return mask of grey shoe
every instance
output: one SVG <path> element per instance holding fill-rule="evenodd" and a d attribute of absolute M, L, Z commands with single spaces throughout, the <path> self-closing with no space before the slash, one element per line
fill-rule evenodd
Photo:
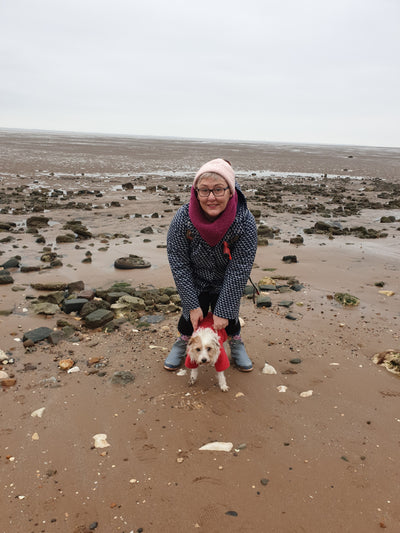
<path fill-rule="evenodd" d="M 172 348 L 164 362 L 164 368 L 167 370 L 175 370 L 179 368 L 186 355 L 187 345 L 187 341 L 182 340 L 182 338 L 180 338 L 173 344 Z"/>
<path fill-rule="evenodd" d="M 231 357 L 234 363 L 239 370 L 243 372 L 249 372 L 253 370 L 253 365 L 247 353 L 244 345 L 241 340 L 230 339 L 229 343 L 231 351 Z"/>

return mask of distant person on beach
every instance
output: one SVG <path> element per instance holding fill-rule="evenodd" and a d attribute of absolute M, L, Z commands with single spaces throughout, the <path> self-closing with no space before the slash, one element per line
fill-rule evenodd
<path fill-rule="evenodd" d="M 242 295 L 253 265 L 257 247 L 257 232 L 255 220 L 247 207 L 246 200 L 239 186 L 236 182 L 234 170 L 229 162 L 219 158 L 205 163 L 199 170 L 194 179 L 189 203 L 179 208 L 170 225 L 167 238 L 167 250 L 169 262 L 176 286 L 182 302 L 182 314 L 178 323 L 179 338 L 174 344 L 164 363 L 164 368 L 168 370 L 177 370 L 185 358 L 188 341 L 200 322 L 207 314 L 210 308 L 213 315 L 213 326 L 216 331 L 225 329 L 228 336 L 232 360 L 238 369 L 245 372 L 251 371 L 253 367 L 240 335 L 239 309 Z"/>

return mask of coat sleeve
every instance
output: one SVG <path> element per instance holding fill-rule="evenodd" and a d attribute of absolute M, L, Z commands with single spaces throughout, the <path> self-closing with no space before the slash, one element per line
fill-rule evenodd
<path fill-rule="evenodd" d="M 182 313 L 185 319 L 189 320 L 191 310 L 199 307 L 199 301 L 193 278 L 193 274 L 190 259 L 190 242 L 186 235 L 188 227 L 187 223 L 188 219 L 184 205 L 176 213 L 170 225 L 167 236 L 167 251 L 169 263 L 176 287 L 182 302 Z"/>
<path fill-rule="evenodd" d="M 257 249 L 257 228 L 253 215 L 248 211 L 243 223 L 239 238 L 235 243 L 234 248 L 231 252 L 232 257 L 226 270 L 222 287 L 214 312 L 214 314 L 222 318 L 231 319 L 238 319 L 241 298 L 251 272 Z"/>

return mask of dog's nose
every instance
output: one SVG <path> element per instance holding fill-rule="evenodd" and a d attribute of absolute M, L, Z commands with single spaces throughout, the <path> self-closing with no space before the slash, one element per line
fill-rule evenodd
<path fill-rule="evenodd" d="M 201 362 L 204 363 L 208 362 L 207 361 L 207 359 L 206 358 L 202 358 Z"/>

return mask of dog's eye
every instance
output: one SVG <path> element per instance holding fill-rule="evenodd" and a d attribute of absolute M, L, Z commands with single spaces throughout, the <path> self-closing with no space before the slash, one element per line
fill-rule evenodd
<path fill-rule="evenodd" d="M 202 350 L 200 348 L 196 348 L 196 351 L 199 352 Z"/>
<path fill-rule="evenodd" d="M 211 347 L 207 347 L 207 350 L 208 352 L 211 351 Z"/>

